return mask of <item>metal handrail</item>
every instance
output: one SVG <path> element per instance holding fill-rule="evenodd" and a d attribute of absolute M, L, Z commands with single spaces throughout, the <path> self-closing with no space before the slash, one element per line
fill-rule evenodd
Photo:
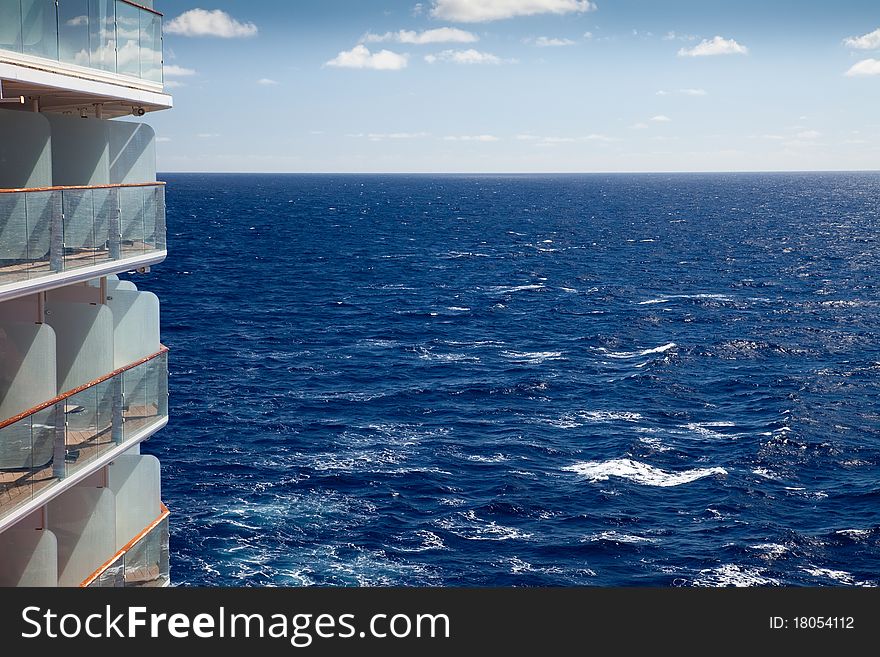
<path fill-rule="evenodd" d="M 124 188 L 163 186 L 167 184 L 163 181 L 155 181 L 157 182 L 133 183 L 126 183 L 90 185 L 53 186 L 33 188 L 18 188 L 0 189 L 0 194 L 19 193 L 30 193 L 56 191 L 101 189 Z"/>
<path fill-rule="evenodd" d="M 119 1 L 132 6 L 149 12 L 162 17 L 164 16 L 164 14 L 152 8 L 144 6 L 130 0 L 119 0 Z"/>
<path fill-rule="evenodd" d="M 0 430 L 1 430 L 37 413 L 66 400 L 71 397 L 111 379 L 127 371 L 144 364 L 161 356 L 169 351 L 168 347 L 162 345 L 159 351 L 132 363 L 117 369 L 99 378 L 57 396 L 15 416 L 0 422 Z"/>

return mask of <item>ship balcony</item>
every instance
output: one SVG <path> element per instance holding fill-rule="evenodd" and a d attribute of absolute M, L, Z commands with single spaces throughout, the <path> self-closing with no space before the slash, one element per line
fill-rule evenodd
<path fill-rule="evenodd" d="M 115 370 L 104 376 L 74 388 L 0 423 L 0 531 L 93 473 L 166 425 L 168 414 L 168 377 L 167 348 L 163 346 L 159 351 Z"/>
<path fill-rule="evenodd" d="M 42 59 L 65 68 L 90 71 L 95 77 L 108 73 L 135 79 L 161 86 L 163 82 L 163 54 L 162 15 L 152 8 L 152 0 L 136 3 L 129 0 L 0 0 L 0 50 L 16 54 L 23 64 Z"/>
<path fill-rule="evenodd" d="M 0 190 L 0 301 L 6 296 L 18 295 L 70 281 L 83 280 L 116 271 L 132 270 L 162 261 L 166 254 L 165 202 L 164 183 L 131 184 Z"/>
<path fill-rule="evenodd" d="M 167 508 L 161 503 L 161 514 L 129 543 L 123 546 L 111 560 L 82 582 L 81 587 L 97 588 L 116 587 L 164 587 L 170 585 L 169 530 L 168 518 L 170 514 Z"/>

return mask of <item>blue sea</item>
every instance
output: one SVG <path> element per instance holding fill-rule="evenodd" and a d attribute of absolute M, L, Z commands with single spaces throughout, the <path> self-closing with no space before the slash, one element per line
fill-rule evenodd
<path fill-rule="evenodd" d="M 171 510 L 171 575 L 177 586 L 870 586 L 880 581 L 880 173 L 609 175 L 270 175 L 166 174 L 170 257 L 136 282 L 161 296 L 163 341 L 171 348 L 170 425 L 143 446 L 163 463 L 163 497 Z"/>

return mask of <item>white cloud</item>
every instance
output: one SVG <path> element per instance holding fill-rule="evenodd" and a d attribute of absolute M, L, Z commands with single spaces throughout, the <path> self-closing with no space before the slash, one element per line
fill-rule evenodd
<path fill-rule="evenodd" d="M 850 48 L 864 50 L 873 50 L 880 49 L 880 28 L 879 28 L 871 32 L 857 37 L 849 37 L 843 40 L 844 45 Z"/>
<path fill-rule="evenodd" d="M 256 81 L 258 85 L 267 86 L 272 86 L 280 84 L 275 80 L 268 78 L 261 78 Z"/>
<path fill-rule="evenodd" d="M 679 40 L 680 41 L 696 41 L 699 37 L 693 35 L 685 34 L 679 34 L 674 31 L 668 31 L 662 38 L 662 40 L 667 41 Z"/>
<path fill-rule="evenodd" d="M 370 43 L 392 41 L 417 45 L 440 43 L 471 43 L 479 41 L 479 36 L 471 32 L 456 28 L 444 27 L 419 32 L 406 30 L 400 30 L 396 32 L 387 32 L 383 34 L 367 33 L 362 40 Z"/>
<path fill-rule="evenodd" d="M 678 56 L 696 57 L 735 54 L 748 54 L 748 48 L 731 39 L 726 39 L 720 36 L 715 36 L 712 40 L 704 39 L 698 44 L 692 48 L 683 48 L 678 51 Z"/>
<path fill-rule="evenodd" d="M 589 31 L 588 31 L 583 34 L 583 38 L 589 40 L 593 38 L 593 33 Z"/>
<path fill-rule="evenodd" d="M 164 80 L 164 88 L 169 89 L 178 88 L 186 86 L 185 84 L 177 80 Z"/>
<path fill-rule="evenodd" d="M 193 69 L 187 68 L 172 64 L 165 64 L 163 67 L 164 76 L 169 77 L 186 77 L 196 75 L 196 71 Z"/>
<path fill-rule="evenodd" d="M 407 67 L 408 61 L 408 55 L 400 54 L 387 50 L 383 50 L 373 53 L 364 45 L 360 44 L 348 51 L 342 51 L 334 58 L 326 62 L 326 66 L 345 68 L 382 70 L 399 70 Z"/>
<path fill-rule="evenodd" d="M 485 22 L 516 17 L 550 13 L 555 14 L 582 13 L 597 9 L 597 5 L 589 0 L 433 0 L 431 17 L 460 22 Z"/>
<path fill-rule="evenodd" d="M 218 133 L 201 133 L 197 134 L 198 139 L 199 138 L 206 139 L 216 138 L 222 136 Z"/>
<path fill-rule="evenodd" d="M 516 140 L 521 141 L 533 141 L 541 139 L 539 136 L 531 134 L 517 134 L 515 137 Z"/>
<path fill-rule="evenodd" d="M 503 60 L 497 56 L 490 53 L 478 51 L 474 49 L 466 50 L 446 50 L 434 55 L 426 55 L 424 59 L 429 63 L 444 62 L 449 62 L 459 64 L 486 64 L 497 65 L 506 62 L 512 63 L 516 60 Z"/>
<path fill-rule="evenodd" d="M 660 123 L 664 123 L 671 122 L 671 120 L 668 116 L 662 115 L 655 115 L 657 116 L 653 116 L 650 120 L 651 122 Z"/>
<path fill-rule="evenodd" d="M 371 141 L 375 142 L 389 140 L 403 140 L 424 138 L 429 136 L 429 133 L 425 132 L 412 133 L 400 132 L 394 133 L 370 133 L 366 135 L 359 135 L 361 136 L 365 136 Z"/>
<path fill-rule="evenodd" d="M 72 18 L 66 21 L 66 25 L 74 27 L 83 26 L 87 26 L 89 23 L 89 19 L 87 15 L 81 15 Z"/>
<path fill-rule="evenodd" d="M 813 140 L 821 137 L 821 133 L 815 130 L 808 130 L 797 133 L 796 137 L 800 140 Z"/>
<path fill-rule="evenodd" d="M 542 47 L 557 47 L 574 45 L 575 41 L 565 38 L 553 38 L 544 36 L 540 36 L 533 40 L 535 46 Z"/>
<path fill-rule="evenodd" d="M 853 65 L 845 74 L 848 77 L 875 76 L 880 75 L 880 60 L 871 58 L 860 61 Z"/>
<path fill-rule="evenodd" d="M 484 135 L 464 136 L 445 136 L 443 141 L 465 141 L 488 142 L 495 142 L 499 141 L 499 138 L 493 135 L 483 134 Z"/>
<path fill-rule="evenodd" d="M 642 122 L 638 122 L 638 123 L 632 125 L 631 127 L 632 129 L 641 130 L 646 129 L 649 127 L 646 123 Z"/>
<path fill-rule="evenodd" d="M 167 143 L 172 141 L 172 139 L 168 137 L 156 137 L 155 141 L 158 143 Z"/>
<path fill-rule="evenodd" d="M 163 31 L 167 33 L 190 37 L 211 36 L 226 38 L 251 37 L 257 35 L 258 29 L 254 23 L 241 23 L 222 10 L 208 10 L 196 8 L 189 10 L 167 23 Z"/>

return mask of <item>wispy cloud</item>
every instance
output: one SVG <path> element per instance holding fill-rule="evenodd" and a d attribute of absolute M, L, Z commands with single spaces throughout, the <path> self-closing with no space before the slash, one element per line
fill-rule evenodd
<path fill-rule="evenodd" d="M 544 36 L 540 36 L 533 39 L 525 39 L 525 43 L 532 43 L 538 47 L 560 47 L 573 45 L 577 42 L 567 38 L 553 38 Z"/>
<path fill-rule="evenodd" d="M 409 56 L 384 49 L 373 54 L 364 44 L 359 44 L 348 51 L 342 51 L 334 58 L 325 63 L 325 66 L 343 68 L 385 70 L 399 70 L 407 67 Z"/>
<path fill-rule="evenodd" d="M 250 22 L 244 23 L 238 21 L 222 10 L 208 10 L 196 8 L 187 11 L 167 23 L 164 29 L 166 33 L 190 37 L 212 36 L 223 38 L 238 38 L 255 36 L 258 32 L 257 26 Z"/>
<path fill-rule="evenodd" d="M 424 132 L 408 133 L 410 132 L 396 132 L 392 133 L 373 133 L 356 135 L 360 137 L 365 137 L 370 141 L 376 142 L 390 140 L 407 140 L 423 138 L 430 136 L 430 133 Z"/>
<path fill-rule="evenodd" d="M 494 135 L 484 134 L 482 135 L 449 136 L 443 137 L 444 141 L 480 142 L 496 142 L 500 139 Z"/>
<path fill-rule="evenodd" d="M 187 68 L 172 64 L 165 64 L 163 67 L 164 77 L 187 77 L 196 75 L 196 71 L 193 69 Z"/>
<path fill-rule="evenodd" d="M 686 34 L 681 34 L 674 31 L 669 31 L 663 35 L 662 40 L 667 41 L 671 41 L 675 40 L 682 41 L 694 41 L 699 39 L 699 37 L 694 35 Z"/>
<path fill-rule="evenodd" d="M 732 39 L 727 39 L 720 36 L 715 36 L 712 40 L 705 39 L 695 46 L 691 48 L 683 48 L 678 51 L 678 55 L 684 57 L 692 57 L 726 55 L 737 54 L 746 55 L 749 51 L 747 47 L 740 44 Z"/>
<path fill-rule="evenodd" d="M 665 115 L 657 115 L 650 118 L 650 122 L 661 123 L 667 123 L 672 121 L 672 119 Z"/>
<path fill-rule="evenodd" d="M 199 138 L 204 139 L 208 139 L 217 138 L 221 136 L 219 133 L 200 133 L 196 135 Z"/>
<path fill-rule="evenodd" d="M 848 77 L 858 77 L 875 76 L 880 75 L 880 60 L 871 58 L 868 58 L 860 61 L 853 65 L 845 74 Z"/>
<path fill-rule="evenodd" d="M 849 37 L 843 40 L 844 45 L 850 48 L 864 50 L 876 50 L 880 49 L 880 28 L 879 28 L 869 33 L 855 37 Z"/>
<path fill-rule="evenodd" d="M 478 64 L 483 64 L 498 65 L 504 63 L 514 63 L 516 60 L 505 60 L 493 54 L 472 49 L 465 50 L 446 50 L 436 54 L 430 54 L 425 56 L 425 61 L 429 63 L 446 62 L 471 65 Z"/>
<path fill-rule="evenodd" d="M 155 141 L 158 143 L 167 143 L 172 141 L 172 139 L 168 137 L 156 137 Z"/>
<path fill-rule="evenodd" d="M 596 10 L 597 5 L 589 0 L 433 0 L 433 5 L 430 13 L 432 17 L 459 22 L 486 22 L 522 16 L 528 16 L 540 14 L 557 14 L 580 13 Z"/>
<path fill-rule="evenodd" d="M 367 33 L 362 40 L 367 43 L 384 42 L 391 41 L 401 43 L 419 45 L 442 43 L 471 43 L 479 41 L 479 36 L 471 32 L 456 28 L 444 27 L 419 32 L 407 30 L 400 30 L 396 32 L 388 32 L 381 34 Z"/>
<path fill-rule="evenodd" d="M 257 84 L 264 86 L 274 86 L 279 84 L 279 82 L 273 79 L 267 78 L 261 78 L 256 81 Z"/>
<path fill-rule="evenodd" d="M 806 130 L 796 134 L 796 138 L 800 140 L 813 140 L 817 139 L 822 136 L 821 132 L 814 130 Z"/>

